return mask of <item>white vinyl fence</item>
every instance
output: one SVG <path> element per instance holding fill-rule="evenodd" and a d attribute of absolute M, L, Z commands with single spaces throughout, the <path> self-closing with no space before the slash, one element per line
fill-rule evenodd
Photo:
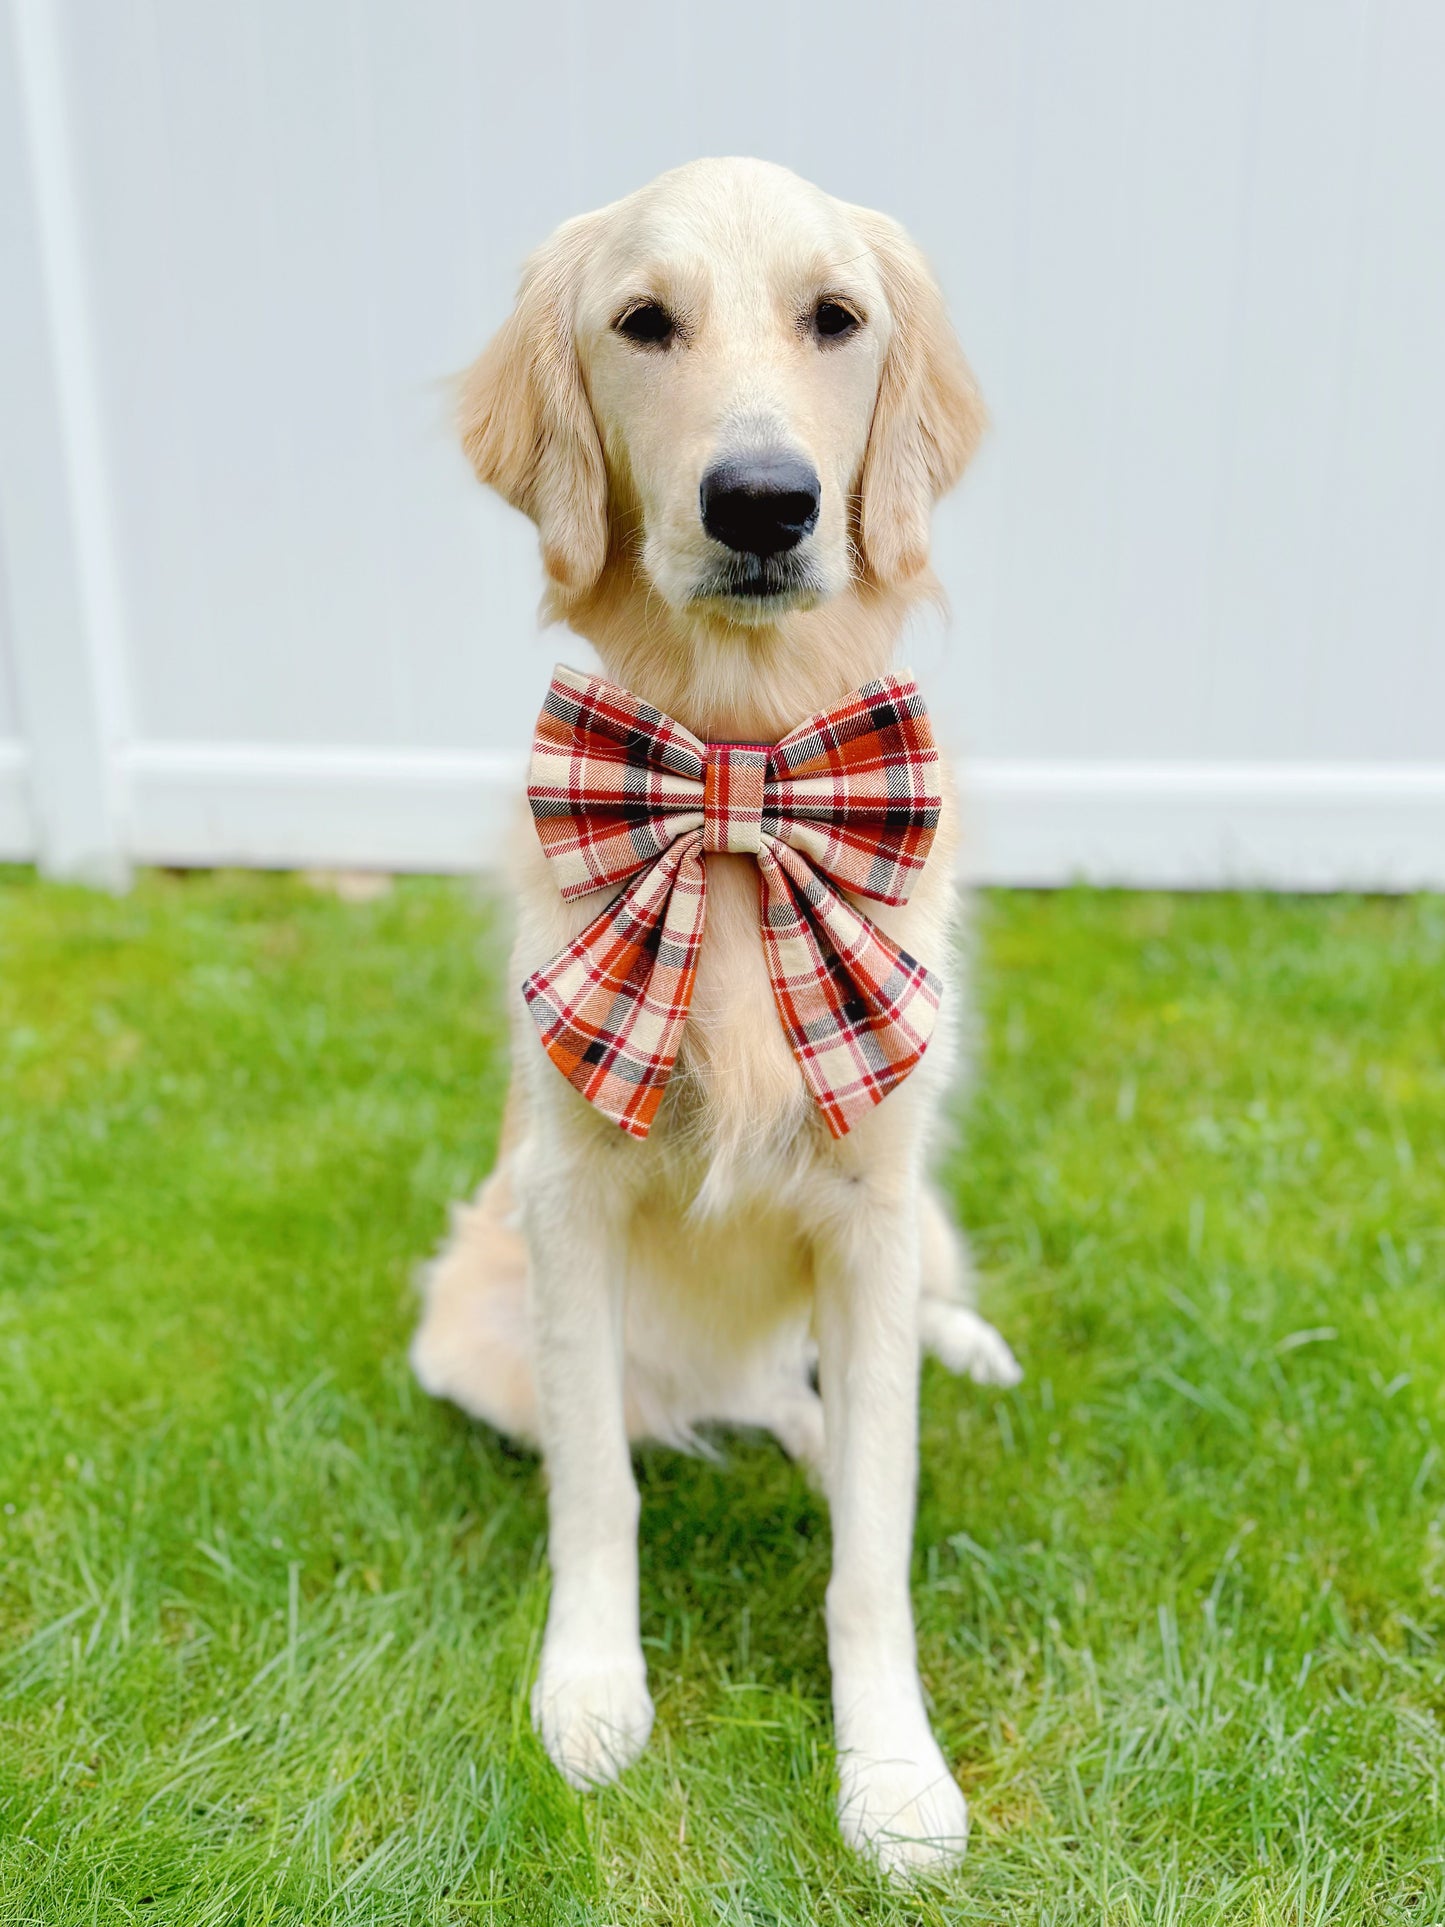
<path fill-rule="evenodd" d="M 539 572 L 530 528 L 474 487 L 447 433 L 445 383 L 504 316 L 521 257 L 558 222 L 699 153 L 756 152 L 903 219 L 934 258 L 996 423 L 975 471 L 937 519 L 937 556 L 955 616 L 916 635 L 910 653 L 964 765 L 975 873 L 998 880 L 1393 887 L 1445 883 L 1445 9 L 1440 0 L 867 0 L 509 4 L 487 0 L 0 0 L 0 688 L 0 854 L 103 880 L 140 861 L 464 868 L 488 863 L 551 663 L 582 646 L 536 629 Z"/>

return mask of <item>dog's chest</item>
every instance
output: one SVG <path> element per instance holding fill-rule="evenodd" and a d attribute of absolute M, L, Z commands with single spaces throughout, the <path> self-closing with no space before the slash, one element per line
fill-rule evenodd
<path fill-rule="evenodd" d="M 808 1101 L 801 1073 L 781 1027 L 761 941 L 758 868 L 750 857 L 710 853 L 707 859 L 706 919 L 688 1022 L 683 1034 L 679 1063 L 687 1087 L 703 1094 L 717 1125 L 745 1123 L 749 1134 L 764 1135 L 787 1118 L 803 1111 Z"/>

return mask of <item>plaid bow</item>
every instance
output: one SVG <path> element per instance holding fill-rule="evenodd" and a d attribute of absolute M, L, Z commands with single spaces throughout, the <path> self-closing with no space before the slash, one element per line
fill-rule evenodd
<path fill-rule="evenodd" d="M 940 811 L 936 750 L 921 693 L 910 677 L 874 680 L 802 724 L 775 746 L 708 743 L 615 684 L 558 667 L 537 725 L 527 791 L 539 837 L 566 900 L 612 885 L 627 885 L 585 929 L 522 987 L 546 1052 L 579 1093 L 633 1136 L 646 1137 L 679 1051 L 703 935 L 708 852 L 752 854 L 759 867 L 761 937 L 781 1025 L 832 1135 L 840 1137 L 918 1064 L 932 1032 L 942 985 L 830 886 L 896 905 L 906 901 L 926 858 Z"/>

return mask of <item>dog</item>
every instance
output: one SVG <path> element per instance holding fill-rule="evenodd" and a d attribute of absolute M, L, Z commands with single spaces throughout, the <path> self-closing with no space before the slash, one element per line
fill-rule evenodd
<path fill-rule="evenodd" d="M 834 1552 L 825 1608 L 844 1838 L 895 1874 L 951 1863 L 965 1849 L 967 1805 L 931 1733 L 918 1676 L 909 1592 L 921 1347 L 982 1383 L 1013 1384 L 1020 1372 L 1003 1338 L 970 1308 L 968 1251 L 926 1174 L 957 1053 L 964 1000 L 955 959 L 956 810 L 945 776 L 931 849 L 905 906 L 865 906 L 886 939 L 948 978 L 929 1048 L 900 1085 L 839 1136 L 826 1126 L 785 1035 L 759 936 L 759 863 L 731 848 L 706 855 L 707 917 L 678 1057 L 647 1135 L 629 1135 L 557 1073 L 518 988 L 599 916 L 610 888 L 565 901 L 531 824 L 518 824 L 512 1075 L 497 1166 L 428 1270 L 412 1362 L 423 1387 L 543 1451 L 549 1482 L 550 1604 L 532 1710 L 546 1752 L 574 1786 L 605 1784 L 639 1755 L 654 1720 L 639 1637 L 637 1495 L 628 1445 L 645 1436 L 692 1447 L 708 1422 L 767 1429 L 816 1475 L 832 1507 Z M 892 219 L 833 199 L 780 167 L 752 160 L 705 160 L 563 226 L 526 264 L 515 310 L 462 383 L 461 438 L 477 476 L 536 523 L 547 580 L 544 613 L 592 642 L 610 681 L 707 744 L 773 745 L 814 713 L 885 676 L 906 615 L 939 589 L 927 566 L 931 509 L 969 462 L 985 425 L 982 403 L 924 258 Z"/>

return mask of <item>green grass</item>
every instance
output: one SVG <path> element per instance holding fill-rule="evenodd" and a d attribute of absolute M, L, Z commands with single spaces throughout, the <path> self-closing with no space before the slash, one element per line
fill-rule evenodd
<path fill-rule="evenodd" d="M 604 1796 L 577 1798 L 552 1774 L 530 1732 L 524 1696 L 545 1610 L 544 1501 L 537 1463 L 418 1393 L 405 1368 L 413 1269 L 492 1156 L 503 1089 L 497 929 L 467 889 L 412 881 L 378 902 L 349 906 L 289 879 L 152 876 L 120 901 L 0 876 L 0 1923 L 23 1923 L 730 1923 L 1422 1923 L 1445 1919 L 1445 1477 L 1441 1375 L 1445 1338 L 1445 901 L 992 897 L 980 918 L 987 1057 L 967 1131 L 946 1170 L 985 1271 L 985 1302 L 1026 1363 L 1025 1385 L 1001 1396 L 926 1371 L 915 1604 L 940 1738 L 973 1803 L 973 1846 L 956 1879 L 895 1896 L 837 1845 L 822 1621 L 828 1523 L 801 1476 L 767 1442 L 738 1441 L 724 1466 L 643 1454 L 643 1617 L 659 1721 L 644 1762 Z"/>

